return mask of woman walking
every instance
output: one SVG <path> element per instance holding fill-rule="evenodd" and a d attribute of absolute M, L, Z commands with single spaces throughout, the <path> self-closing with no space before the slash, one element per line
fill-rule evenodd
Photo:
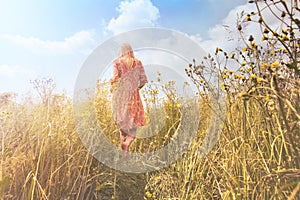
<path fill-rule="evenodd" d="M 110 80 L 111 86 L 111 91 L 113 94 L 112 102 L 113 114 L 114 119 L 118 126 L 120 131 L 120 143 L 123 153 L 123 157 L 125 157 L 128 151 L 130 146 L 136 135 L 136 131 L 138 126 L 145 126 L 145 119 L 143 105 L 139 94 L 139 90 L 147 83 L 147 78 L 145 74 L 144 68 L 140 60 L 135 57 L 132 48 L 129 44 L 126 43 L 121 46 L 119 53 L 119 57 L 113 62 L 113 76 Z"/>

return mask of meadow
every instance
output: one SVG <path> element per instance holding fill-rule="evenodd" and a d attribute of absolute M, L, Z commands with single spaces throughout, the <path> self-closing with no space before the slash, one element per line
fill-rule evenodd
<path fill-rule="evenodd" d="M 220 47 L 216 47 L 216 51 L 203 58 L 195 58 L 186 68 L 186 74 L 199 90 L 194 96 L 199 106 L 188 116 L 188 120 L 194 120 L 193 114 L 199 114 L 200 118 L 195 137 L 188 149 L 180 158 L 167 167 L 151 172 L 139 174 L 127 174 L 107 167 L 92 156 L 82 142 L 74 123 L 73 100 L 63 93 L 55 93 L 55 83 L 50 79 L 33 80 L 32 84 L 39 97 L 39 103 L 29 96 L 16 103 L 16 94 L 3 92 L 0 96 L 0 128 L 1 148 L 0 183 L 0 199 L 173 199 L 299 199 L 300 193 L 300 134 L 300 63 L 299 56 L 300 40 L 299 36 L 300 22 L 295 13 L 299 13 L 299 6 L 291 1 L 291 6 L 283 0 L 279 0 L 259 5 L 254 13 L 241 13 L 236 27 L 240 34 L 242 46 L 228 53 Z M 161 113 L 152 118 L 148 115 L 162 109 L 166 119 L 152 138 L 139 138 L 131 145 L 131 151 L 141 153 L 155 150 L 169 143 L 176 134 L 181 121 L 182 112 L 186 106 L 176 94 L 172 80 L 158 88 L 147 86 L 141 92 L 146 103 L 145 109 L 148 119 L 159 120 Z M 225 95 L 226 111 L 223 128 L 219 131 L 218 140 L 210 152 L 203 156 L 199 156 L 200 148 L 208 131 L 212 116 L 212 98 L 208 95 L 211 90 L 203 69 L 208 67 L 218 73 L 220 88 Z M 109 83 L 99 81 L 94 99 L 89 104 L 94 107 L 98 123 L 112 143 L 118 147 L 119 137 L 118 129 L 112 117 L 109 87 Z M 277 29 L 270 27 L 263 17 L 261 9 L 269 9 L 272 4 L 276 6 L 282 5 L 283 10 L 274 13 L 281 26 Z M 261 28 L 261 38 L 257 38 L 243 34 L 246 23 L 254 23 Z M 230 64 L 234 62 L 240 67 L 231 70 Z M 159 98 L 158 90 L 162 91 L 166 98 Z"/>

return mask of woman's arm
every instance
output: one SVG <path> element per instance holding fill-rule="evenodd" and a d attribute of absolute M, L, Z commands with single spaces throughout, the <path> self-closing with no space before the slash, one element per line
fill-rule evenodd
<path fill-rule="evenodd" d="M 116 84 L 120 77 L 119 76 L 118 64 L 115 62 L 114 61 L 113 68 L 113 75 L 111 79 L 110 78 L 111 89 L 110 87 L 110 92 L 113 92 L 114 89 Z"/>
<path fill-rule="evenodd" d="M 146 76 L 144 68 L 141 62 L 139 62 L 141 68 L 140 73 L 140 77 L 139 84 L 140 82 L 139 86 L 140 90 L 148 81 L 147 80 L 147 76 Z"/>

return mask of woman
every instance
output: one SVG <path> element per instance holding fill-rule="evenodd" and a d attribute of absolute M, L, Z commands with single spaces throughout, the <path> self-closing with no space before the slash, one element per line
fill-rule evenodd
<path fill-rule="evenodd" d="M 129 44 L 123 44 L 120 49 L 119 53 L 119 57 L 113 62 L 113 76 L 110 81 L 111 85 L 111 92 L 113 93 L 112 104 L 113 112 L 113 116 L 120 130 L 120 143 L 123 153 L 123 157 L 125 157 L 129 149 L 129 147 L 136 135 L 136 131 L 138 126 L 145 126 L 145 120 L 144 111 L 141 99 L 139 93 L 139 89 L 143 87 L 147 80 L 142 63 L 134 55 L 132 48 Z"/>

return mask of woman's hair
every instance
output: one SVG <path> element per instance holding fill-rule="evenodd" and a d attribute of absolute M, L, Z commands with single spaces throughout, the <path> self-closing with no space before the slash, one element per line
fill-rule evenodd
<path fill-rule="evenodd" d="M 119 53 L 119 57 L 127 56 L 134 57 L 133 49 L 132 48 L 130 44 L 126 43 L 124 43 L 120 48 Z"/>

